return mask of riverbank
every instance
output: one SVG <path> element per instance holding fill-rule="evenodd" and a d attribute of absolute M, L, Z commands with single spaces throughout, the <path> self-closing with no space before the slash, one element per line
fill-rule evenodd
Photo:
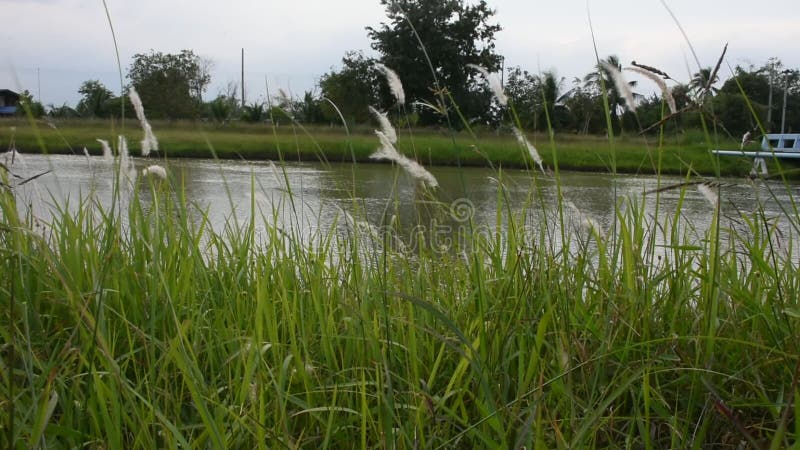
<path fill-rule="evenodd" d="M 262 124 L 219 124 L 187 122 L 154 122 L 153 127 L 159 139 L 162 154 L 171 158 L 183 157 L 260 160 L 351 162 L 374 162 L 369 157 L 380 144 L 370 128 L 362 127 L 348 134 L 341 128 L 322 127 L 302 128 L 286 125 L 274 126 Z M 656 138 L 627 133 L 612 140 L 598 136 L 556 135 L 552 145 L 546 133 L 529 133 L 528 138 L 539 151 L 547 167 L 553 168 L 557 158 L 559 169 L 610 173 L 615 166 L 617 172 L 639 174 L 655 173 L 684 175 L 688 172 L 711 176 L 718 172 L 723 176 L 746 176 L 752 164 L 747 158 L 718 158 L 710 154 L 708 144 L 701 133 L 665 136 L 661 145 Z M 398 150 L 428 166 L 476 166 L 518 168 L 531 168 L 532 162 L 526 150 L 520 146 L 510 132 L 483 132 L 474 137 L 465 132 L 457 133 L 424 129 L 399 130 Z M 0 148 L 7 149 L 13 146 L 24 153 L 82 154 L 84 146 L 91 154 L 100 154 L 101 148 L 96 139 L 105 139 L 114 142 L 118 134 L 126 135 L 132 152 L 138 152 L 141 133 L 137 122 L 129 121 L 124 126 L 110 121 L 76 120 L 31 124 L 26 121 L 13 119 L 0 122 Z M 721 139 L 712 145 L 716 148 L 739 148 L 734 139 Z M 770 167 L 771 174 L 778 167 Z"/>

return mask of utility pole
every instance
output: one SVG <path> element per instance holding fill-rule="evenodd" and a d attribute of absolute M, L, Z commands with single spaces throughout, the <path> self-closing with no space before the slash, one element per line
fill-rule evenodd
<path fill-rule="evenodd" d="M 774 60 L 770 61 L 769 76 L 769 89 L 768 100 L 767 123 L 767 131 L 768 133 L 772 131 L 772 115 L 773 93 L 773 78 L 774 64 Z"/>
<path fill-rule="evenodd" d="M 501 61 L 501 87 L 505 88 L 504 78 L 505 68 L 505 56 L 500 55 Z"/>
<path fill-rule="evenodd" d="M 245 92 L 244 71 L 244 48 L 242 48 L 241 53 L 241 88 L 242 108 L 246 107 L 245 106 Z"/>
<path fill-rule="evenodd" d="M 787 69 L 783 71 L 784 79 L 784 88 L 782 109 L 781 128 L 781 133 L 785 133 L 785 126 L 787 103 L 787 96 L 789 84 L 789 79 L 791 71 Z"/>

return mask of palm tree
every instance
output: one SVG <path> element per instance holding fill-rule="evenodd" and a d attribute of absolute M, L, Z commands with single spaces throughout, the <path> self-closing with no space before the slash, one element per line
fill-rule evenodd
<path fill-rule="evenodd" d="M 561 92 L 565 81 L 564 77 L 559 78 L 554 70 L 544 71 L 538 78 L 542 89 L 543 98 L 549 106 L 563 105 L 564 99 L 568 97 L 569 91 L 565 92 Z"/>
<path fill-rule="evenodd" d="M 560 128 L 565 125 L 563 113 L 557 121 L 556 110 L 570 110 L 564 101 L 570 96 L 571 91 L 562 92 L 565 81 L 564 77 L 559 78 L 554 70 L 550 70 L 544 72 L 537 77 L 538 84 L 541 92 L 542 99 L 544 104 L 542 110 L 543 113 L 545 107 L 550 119 L 551 125 L 555 128 Z"/>
<path fill-rule="evenodd" d="M 718 75 L 714 74 L 714 79 L 710 80 L 712 72 L 712 67 L 707 67 L 705 68 L 701 68 L 698 72 L 694 74 L 688 85 L 690 96 L 698 103 L 703 103 L 705 99 L 710 97 L 717 93 L 719 89 L 712 86 L 719 81 Z"/>

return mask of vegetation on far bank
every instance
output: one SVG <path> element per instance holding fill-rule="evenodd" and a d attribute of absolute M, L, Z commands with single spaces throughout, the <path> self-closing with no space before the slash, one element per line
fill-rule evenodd
<path fill-rule="evenodd" d="M 163 155 L 172 158 L 184 157 L 259 160 L 351 162 L 374 162 L 369 157 L 380 144 L 370 127 L 359 127 L 348 134 L 340 127 L 296 127 L 289 122 L 276 126 L 262 124 L 197 122 L 153 122 L 158 133 Z M 613 148 L 606 137 L 556 133 L 554 140 L 559 167 L 565 170 L 611 172 L 615 162 L 617 171 L 622 173 L 651 174 L 659 171 L 664 174 L 685 174 L 689 171 L 708 176 L 716 175 L 715 164 L 719 164 L 720 173 L 725 176 L 743 176 L 749 173 L 752 163 L 751 159 L 730 157 L 717 158 L 709 153 L 707 141 L 701 132 L 688 132 L 665 137 L 663 144 L 653 138 L 625 134 L 614 139 Z M 446 130 L 415 129 L 399 131 L 398 149 L 426 165 L 473 166 L 519 168 L 528 168 L 531 164 L 526 152 L 508 130 L 478 130 L 474 136 L 464 131 L 451 133 Z M 20 152 L 41 152 L 41 145 L 49 153 L 82 155 L 84 146 L 92 154 L 100 154 L 101 148 L 96 139 L 114 140 L 117 134 L 127 135 L 133 152 L 138 151 L 138 123 L 129 120 L 124 129 L 118 121 L 72 119 L 36 123 L 35 127 L 23 120 L 0 120 L 0 148 L 9 148 L 12 142 Z M 549 167 L 553 167 L 553 154 L 547 134 L 537 133 L 529 137 Z M 740 144 L 732 139 L 721 139 L 711 143 L 714 148 L 737 149 Z M 759 146 L 751 143 L 753 150 Z"/>
<path fill-rule="evenodd" d="M 366 30 L 376 56 L 354 51 L 344 54 L 341 65 L 320 76 L 316 88 L 297 94 L 276 89 L 258 97 L 242 98 L 242 86 L 232 80 L 215 94 L 207 95 L 213 63 L 188 49 L 172 54 L 154 50 L 133 55 L 116 92 L 92 78 L 75 87 L 82 99 L 75 105 L 40 105 L 29 92 L 23 92 L 23 101 L 34 116 L 101 118 L 134 116 L 130 104 L 125 105 L 124 96 L 131 87 L 137 89 L 152 119 L 227 121 L 231 119 L 256 122 L 287 113 L 305 125 L 341 124 L 343 119 L 351 127 L 370 123 L 369 106 L 388 112 L 395 126 L 464 128 L 466 124 L 496 128 L 507 125 L 511 116 L 506 108 L 494 101 L 476 65 L 497 74 L 513 108 L 513 120 L 519 128 L 531 132 L 553 129 L 556 133 L 604 135 L 609 125 L 614 132 L 639 132 L 662 120 L 667 104 L 665 91 L 673 98 L 676 112 L 665 123 L 668 133 L 682 133 L 712 125 L 723 136 L 738 139 L 747 131 L 754 133 L 796 130 L 800 123 L 800 71 L 772 58 L 759 64 L 736 65 L 730 78 L 724 79 L 720 70 L 726 54 L 720 41 L 722 56 L 716 67 L 697 64 L 688 77 L 670 76 L 658 69 L 658 61 L 647 60 L 648 55 L 627 55 L 640 61 L 630 61 L 612 53 L 588 62 L 585 74 L 569 79 L 559 75 L 557 67 L 536 71 L 522 67 L 504 67 L 504 57 L 495 49 L 495 34 L 502 29 L 488 2 L 417 0 L 405 2 L 381 1 L 386 8 L 386 21 Z M 405 102 L 397 102 L 385 80 L 380 67 L 388 67 L 397 73 L 405 91 Z M 627 77 L 634 105 L 626 105 L 625 96 L 613 79 L 612 71 L 619 71 Z M 665 86 L 661 86 L 635 70 L 643 69 Z"/>

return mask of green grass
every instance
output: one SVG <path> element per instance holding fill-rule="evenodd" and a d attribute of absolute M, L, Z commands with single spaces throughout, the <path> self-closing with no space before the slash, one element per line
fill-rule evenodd
<path fill-rule="evenodd" d="M 398 231 L 389 227 L 376 237 L 360 226 L 321 230 L 310 243 L 293 231 L 274 228 L 273 211 L 263 216 L 252 203 L 250 220 L 215 230 L 184 196 L 177 179 L 163 182 L 138 181 L 132 197 L 103 209 L 87 196 L 79 206 L 62 210 L 45 228 L 32 216 L 19 216 L 15 189 L 0 187 L 0 324 L 1 348 L 0 446 L 19 448 L 569 448 L 736 448 L 785 448 L 797 442 L 800 417 L 798 377 L 800 322 L 800 278 L 795 255 L 773 247 L 796 235 L 756 212 L 737 217 L 745 232 L 726 230 L 711 206 L 712 224 L 707 230 L 678 227 L 680 210 L 651 217 L 640 199 L 619 199 L 615 229 L 602 233 L 579 230 L 567 224 L 568 210 L 536 199 L 521 213 L 512 215 L 499 188 L 497 225 L 507 232 L 491 236 L 467 232 L 444 254 L 421 238 L 412 250 L 400 251 Z M 432 192 L 424 196 L 424 214 L 447 219 L 450 210 Z M 528 212 L 543 213 L 550 219 L 533 229 L 524 220 Z M 165 149 L 173 139 L 192 131 L 166 131 L 160 135 Z M 800 219 L 795 210 L 781 219 L 797 232 Z M 436 137 L 414 136 L 419 148 Z M 503 139 L 488 139 L 484 147 L 502 146 Z M 238 132 L 229 138 L 245 141 L 251 137 Z"/>
<path fill-rule="evenodd" d="M 229 159 L 352 162 L 370 162 L 369 156 L 378 146 L 378 140 L 369 128 L 358 129 L 349 138 L 341 129 L 321 127 L 302 129 L 286 125 L 275 128 L 265 125 L 192 123 L 188 122 L 154 123 L 164 153 L 170 157 L 216 157 Z M 634 134 L 617 137 L 612 148 L 606 138 L 594 136 L 559 135 L 555 137 L 559 167 L 565 170 L 611 172 L 613 164 L 620 173 L 649 174 L 657 173 L 683 175 L 689 172 L 714 176 L 717 163 L 722 176 L 743 176 L 749 173 L 752 163 L 748 158 L 717 158 L 710 154 L 708 145 L 702 134 L 689 133 L 668 138 L 660 145 L 657 139 L 640 137 Z M 517 144 L 510 132 L 499 133 L 486 132 L 473 138 L 466 133 L 454 134 L 426 130 L 400 131 L 399 149 L 426 165 L 473 166 L 528 168 L 531 163 L 526 151 Z M 24 121 L 7 120 L 0 122 L 0 148 L 8 148 L 12 141 L 21 152 L 31 152 L 72 153 L 82 154 L 83 146 L 96 155 L 101 151 L 97 138 L 113 141 L 122 130 L 120 124 L 102 121 L 76 120 L 57 123 L 55 129 L 41 123 L 35 128 Z M 530 139 L 538 147 L 546 165 L 554 166 L 547 134 L 533 134 Z M 133 150 L 138 150 L 138 124 L 131 120 L 124 129 Z M 711 146 L 715 148 L 736 149 L 740 145 L 732 140 L 724 139 Z M 658 166 L 659 148 L 661 155 L 660 171 Z M 770 165 L 773 174 L 778 166 Z"/>

